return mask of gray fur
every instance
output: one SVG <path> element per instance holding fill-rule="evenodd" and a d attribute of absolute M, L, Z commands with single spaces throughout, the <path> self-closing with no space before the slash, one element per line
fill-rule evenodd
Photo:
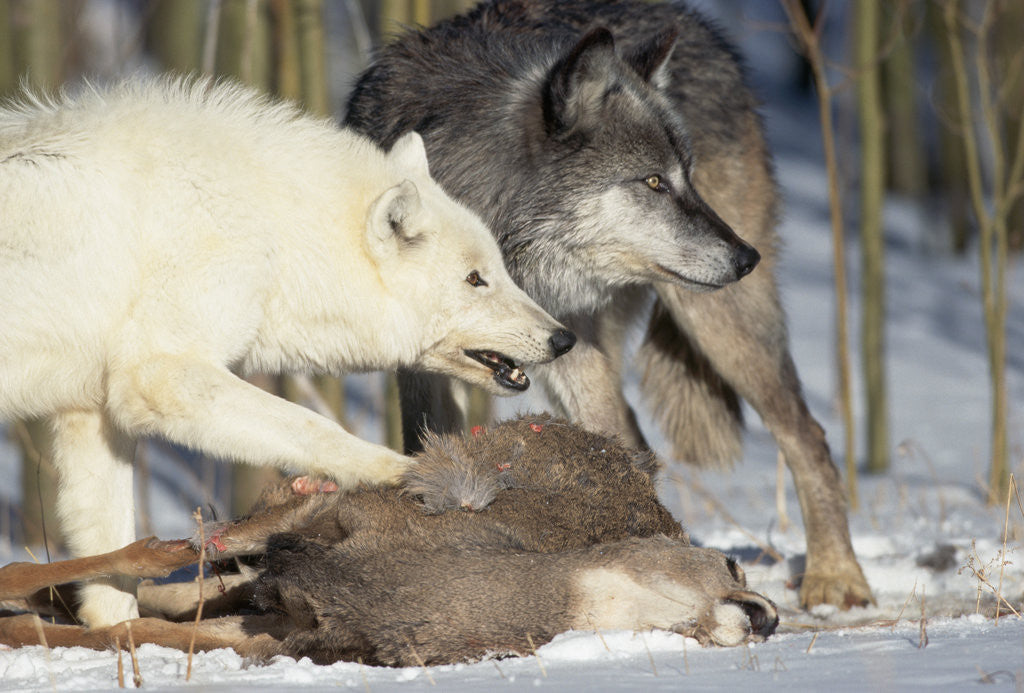
<path fill-rule="evenodd" d="M 425 436 L 425 451 L 418 457 L 417 462 L 405 475 L 405 488 L 408 492 L 421 498 L 426 512 L 436 514 L 451 510 L 481 511 L 491 503 L 501 487 L 499 480 L 500 469 L 493 467 L 486 468 L 471 463 L 469 453 L 463 439 L 453 436 L 440 436 L 431 432 Z"/>
<path fill-rule="evenodd" d="M 741 456 L 739 398 L 749 401 L 772 432 L 794 476 L 808 537 L 807 569 L 801 588 L 802 603 L 864 604 L 872 598 L 850 543 L 843 490 L 822 430 L 808 411 L 788 348 L 787 332 L 774 278 L 778 196 L 755 98 L 745 82 L 741 61 L 719 31 L 682 3 L 496 0 L 427 30 L 408 33 L 385 46 L 353 90 L 345 122 L 386 145 L 410 129 L 423 134 L 433 173 L 446 190 L 481 215 L 496 234 L 511 275 L 536 300 L 580 337 L 573 353 L 536 372 L 556 406 L 572 420 L 593 430 L 620 434 L 630 445 L 644 442 L 622 391 L 620 372 L 627 317 L 654 302 L 648 335 L 638 356 L 645 396 L 681 460 L 726 466 Z M 451 430 L 458 425 L 437 384 L 403 374 L 403 425 L 408 449 L 413 450 L 423 426 Z M 653 172 L 668 178 L 668 194 L 653 192 L 638 180 Z M 752 256 L 740 236 L 756 246 L 762 261 L 742 282 Z M 659 272 L 657 257 L 682 270 L 679 277 Z"/>

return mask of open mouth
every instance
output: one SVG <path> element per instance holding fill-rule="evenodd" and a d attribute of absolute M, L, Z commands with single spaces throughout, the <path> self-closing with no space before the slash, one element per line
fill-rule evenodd
<path fill-rule="evenodd" d="M 466 355 L 491 369 L 494 373 L 493 377 L 497 383 L 506 388 L 521 391 L 525 390 L 530 386 L 530 381 L 526 374 L 511 358 L 494 351 L 487 351 L 465 350 Z"/>

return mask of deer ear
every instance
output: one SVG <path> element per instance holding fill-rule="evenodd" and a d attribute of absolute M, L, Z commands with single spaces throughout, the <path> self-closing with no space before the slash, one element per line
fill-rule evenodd
<path fill-rule="evenodd" d="M 550 71 L 544 95 L 544 118 L 548 132 L 557 137 L 569 134 L 599 116 L 604 95 L 614 78 L 614 63 L 619 60 L 615 53 L 613 36 L 606 28 L 596 28 L 587 33 Z"/>
<path fill-rule="evenodd" d="M 408 179 L 385 191 L 371 204 L 367 221 L 366 238 L 367 247 L 374 258 L 380 260 L 393 256 L 409 243 L 415 240 L 418 234 L 415 222 L 422 205 L 419 192 L 415 184 Z"/>
<path fill-rule="evenodd" d="M 429 176 L 429 167 L 424 143 L 420 135 L 414 131 L 410 131 L 399 138 L 388 152 L 388 156 L 395 165 L 401 171 Z"/>
<path fill-rule="evenodd" d="M 668 86 L 670 79 L 670 73 L 669 62 L 678 40 L 678 29 L 674 27 L 654 36 L 641 44 L 624 59 L 637 73 L 642 79 L 658 90 L 663 90 Z"/>

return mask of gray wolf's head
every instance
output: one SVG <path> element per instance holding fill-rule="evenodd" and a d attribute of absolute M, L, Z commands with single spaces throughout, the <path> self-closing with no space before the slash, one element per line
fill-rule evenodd
<path fill-rule="evenodd" d="M 513 282 L 506 269 L 494 237 L 478 216 L 450 198 L 430 176 L 423 141 L 414 131 L 400 138 L 388 153 L 388 163 L 401 183 L 386 190 L 370 206 L 366 238 L 367 248 L 380 274 L 382 286 L 408 318 L 409 331 L 420 335 L 418 351 L 404 359 L 407 366 L 450 375 L 483 387 L 494 394 L 510 394 L 526 389 L 530 383 L 523 367 L 552 360 L 570 350 L 577 338 L 542 309 Z"/>
<path fill-rule="evenodd" d="M 675 282 L 699 291 L 715 290 L 752 272 L 760 257 L 756 250 L 737 236 L 696 191 L 689 178 L 694 164 L 687 129 L 664 95 L 670 75 L 667 64 L 677 41 L 675 31 L 654 37 L 627 55 L 618 55 L 610 31 L 598 27 L 563 52 L 546 72 L 534 74 L 523 87 L 529 96 L 520 105 L 518 118 L 524 129 L 530 173 L 510 183 L 519 187 L 507 197 L 528 208 L 511 211 L 505 217 L 518 226 L 500 236 L 511 274 L 549 309 L 595 310 L 613 287 L 655 281 Z"/>

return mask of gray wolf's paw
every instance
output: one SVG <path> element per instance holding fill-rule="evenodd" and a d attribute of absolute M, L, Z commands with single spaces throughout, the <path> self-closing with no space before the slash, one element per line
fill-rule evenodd
<path fill-rule="evenodd" d="M 845 610 L 855 606 L 865 606 L 875 603 L 870 588 L 859 567 L 855 564 L 844 572 L 826 574 L 817 572 L 809 572 L 804 575 L 800 590 L 800 603 L 803 608 L 810 609 L 821 604 L 829 604 Z"/>

